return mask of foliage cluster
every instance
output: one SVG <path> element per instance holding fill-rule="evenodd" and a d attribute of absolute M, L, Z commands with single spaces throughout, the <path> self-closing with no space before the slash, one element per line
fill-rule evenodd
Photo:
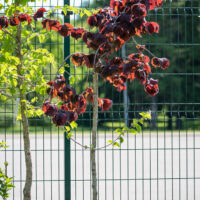
<path fill-rule="evenodd" d="M 160 6 L 162 1 L 150 1 L 147 6 L 146 2 L 130 1 L 110 1 L 110 7 L 101 9 L 86 20 L 91 28 L 96 27 L 98 32 L 94 33 L 87 31 L 83 28 L 75 28 L 70 24 L 65 24 L 61 26 L 58 20 L 46 19 L 42 21 L 42 26 L 48 30 L 52 30 L 56 31 L 61 35 L 66 37 L 70 35 L 77 40 L 80 38 L 91 49 L 95 52 L 88 55 L 81 52 L 70 55 L 67 59 L 71 58 L 73 64 L 77 67 L 86 65 L 87 69 L 92 69 L 94 73 L 98 73 L 104 80 L 109 82 L 120 91 L 125 90 L 125 83 L 129 80 L 137 79 L 143 85 L 146 92 L 151 96 L 155 96 L 159 92 L 158 81 L 148 77 L 151 73 L 150 62 L 150 58 L 142 53 L 148 49 L 143 45 L 138 45 L 133 36 L 139 35 L 140 37 L 148 33 L 151 34 L 159 32 L 159 25 L 155 22 L 147 22 L 145 18 L 147 14 L 147 9 L 153 9 Z M 43 107 L 45 114 L 52 117 L 55 124 L 63 126 L 67 122 L 71 123 L 73 121 L 77 120 L 78 115 L 86 112 L 87 102 L 93 104 L 93 89 L 90 87 L 80 94 L 76 94 L 75 89 L 65 83 L 64 77 L 58 75 L 55 80 L 48 83 L 49 87 L 47 91 L 51 99 L 52 98 L 58 97 L 58 99 L 64 103 L 59 107 L 55 104 L 51 104 L 50 99 L 47 99 Z M 117 57 L 112 54 L 121 49 L 125 42 L 129 41 L 131 37 L 136 44 L 137 53 L 133 53 L 124 58 Z M 169 64 L 169 60 L 165 58 L 158 58 L 153 56 L 151 63 L 153 67 L 164 69 L 168 68 Z M 102 110 L 109 110 L 112 104 L 112 101 L 108 99 L 100 99 L 99 97 L 98 103 Z"/>
<path fill-rule="evenodd" d="M 5 166 L 4 170 L 0 165 L 0 197 L 2 197 L 2 199 L 7 199 L 9 196 L 9 191 L 15 186 L 12 183 L 12 178 L 8 177 L 7 174 L 7 169 L 8 163 L 6 162 L 4 162 L 4 168 Z M 3 149 L 7 148 L 6 143 L 2 142 L 0 142 L 0 149 L 3 148 Z"/>

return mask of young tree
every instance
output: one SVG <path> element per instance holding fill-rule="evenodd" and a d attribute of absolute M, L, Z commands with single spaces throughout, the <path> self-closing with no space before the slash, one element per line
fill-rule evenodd
<path fill-rule="evenodd" d="M 143 45 L 139 45 L 135 40 L 135 36 L 141 37 L 146 34 L 159 33 L 159 25 L 155 22 L 147 22 L 145 18 L 147 14 L 147 9 L 151 10 L 162 5 L 162 0 L 111 0 L 110 7 L 97 9 L 99 10 L 92 16 L 91 12 L 85 9 L 78 9 L 66 5 L 62 10 L 65 16 L 69 10 L 81 15 L 91 15 L 87 20 L 91 28 L 96 27 L 96 32 L 94 33 L 87 31 L 83 28 L 75 28 L 70 24 L 66 23 L 62 25 L 58 20 L 53 20 L 48 17 L 52 11 L 48 12 L 45 8 L 40 8 L 34 15 L 31 8 L 25 5 L 29 0 L 17 1 L 13 3 L 9 4 L 6 12 L 6 16 L 0 17 L 0 37 L 5 38 L 1 48 L 1 73 L 3 76 L 0 81 L 1 86 L 5 86 L 5 90 L 0 91 L 2 98 L 20 98 L 20 111 L 23 128 L 24 146 L 26 165 L 26 181 L 24 189 L 24 200 L 31 199 L 32 169 L 32 164 L 30 150 L 28 116 L 42 115 L 43 112 L 32 105 L 36 98 L 28 99 L 26 94 L 44 94 L 46 85 L 41 66 L 45 66 L 50 63 L 56 65 L 52 55 L 45 49 L 34 49 L 31 43 L 33 37 L 42 37 L 50 31 L 55 31 L 63 37 L 67 37 L 70 35 L 77 40 L 81 38 L 88 48 L 92 49 L 93 53 L 87 55 L 82 52 L 69 55 L 59 67 L 58 71 L 65 66 L 66 61 L 71 58 L 72 63 L 78 67 L 85 66 L 93 72 L 93 87 L 89 87 L 80 94 L 77 94 L 74 88 L 66 83 L 65 78 L 61 75 L 57 75 L 54 81 L 48 82 L 47 94 L 49 95 L 43 105 L 43 110 L 46 115 L 52 117 L 53 123 L 57 126 L 64 126 L 70 139 L 72 127 L 76 126 L 75 122 L 80 114 L 85 113 L 89 101 L 93 106 L 92 144 L 88 147 L 78 143 L 72 138 L 71 139 L 85 148 L 89 148 L 91 153 L 93 200 L 97 200 L 96 150 L 112 145 L 118 146 L 124 141 L 123 137 L 126 132 L 133 133 L 140 132 L 143 120 L 149 118 L 148 114 L 141 113 L 142 118 L 138 120 L 133 120 L 132 128 L 124 127 L 115 131 L 120 135 L 113 141 L 109 141 L 109 144 L 103 147 L 96 147 L 96 138 L 98 122 L 98 107 L 102 108 L 102 112 L 107 111 L 111 108 L 113 102 L 109 99 L 102 99 L 98 97 L 98 77 L 101 76 L 105 81 L 109 81 L 119 91 L 126 90 L 125 84 L 128 80 L 132 81 L 136 79 L 144 85 L 144 89 L 150 96 L 154 96 L 159 92 L 158 81 L 148 77 L 151 72 L 150 63 L 150 58 L 142 53 L 146 51 L 152 55 Z M 134 42 L 138 51 L 122 58 L 114 56 L 130 38 Z M 169 60 L 165 58 L 158 58 L 154 56 L 151 60 L 151 64 L 155 67 L 159 67 L 165 70 L 169 65 Z M 43 18 L 41 24 L 44 29 L 40 32 L 36 32 L 31 25 L 32 21 L 38 21 L 39 18 Z M 51 102 L 56 97 L 60 100 L 58 104 Z M 8 45 L 12 41 L 14 45 Z"/>
<path fill-rule="evenodd" d="M 48 11 L 44 8 L 38 9 L 36 13 L 33 11 L 32 7 L 28 6 L 28 2 L 34 2 L 37 0 L 15 0 L 13 1 L 5 0 L 6 7 L 0 3 L 0 10 L 4 9 L 5 14 L 0 17 L 0 76 L 0 99 L 4 101 L 15 101 L 18 108 L 18 101 L 19 103 L 19 111 L 17 119 L 21 120 L 23 132 L 24 147 L 26 170 L 26 176 L 25 185 L 23 190 L 24 200 L 31 200 L 32 172 L 32 163 L 30 147 L 29 128 L 28 117 L 40 117 L 43 113 L 40 106 L 35 106 L 38 97 L 46 94 L 46 81 L 43 72 L 43 68 L 50 65 L 55 66 L 57 65 L 54 58 L 54 55 L 44 48 L 35 48 L 33 39 L 37 38 L 41 42 L 51 34 L 49 31 L 54 30 L 58 31 L 60 35 L 67 36 L 68 30 L 67 25 L 61 25 L 59 21 L 45 19 L 44 14 L 46 12 L 46 17 L 50 17 L 51 13 L 60 9 L 65 13 L 68 11 L 74 10 L 82 16 L 86 14 L 91 16 L 91 12 L 84 9 L 77 9 L 67 5 L 63 8 L 59 7 Z M 44 29 L 38 29 L 34 26 L 34 22 L 37 22 L 39 18 L 43 18 L 42 24 L 40 23 Z"/>
<path fill-rule="evenodd" d="M 75 28 L 69 24 L 65 24 L 63 29 L 57 30 L 61 35 L 66 36 L 70 35 L 77 40 L 81 38 L 88 48 L 92 49 L 93 53 L 87 55 L 83 53 L 75 53 L 68 56 L 65 61 L 71 57 L 71 61 L 76 67 L 85 66 L 93 71 L 93 87 L 89 87 L 79 95 L 72 86 L 66 84 L 64 76 L 57 76 L 55 80 L 48 83 L 49 87 L 47 91 L 50 96 L 43 105 L 43 109 L 46 115 L 52 117 L 54 123 L 58 126 L 65 126 L 65 129 L 69 132 L 68 136 L 71 136 L 70 130 L 74 125 L 73 121 L 77 120 L 78 116 L 86 111 L 87 106 L 87 102 L 91 103 L 93 107 L 92 134 L 92 144 L 89 146 L 84 146 L 71 138 L 75 142 L 85 148 L 89 148 L 91 153 L 91 164 L 93 200 L 97 200 L 97 186 L 96 163 L 96 152 L 98 149 L 105 148 L 110 145 L 114 145 L 118 146 L 122 143 L 125 132 L 134 133 L 141 131 L 141 124 L 143 124 L 143 120 L 149 118 L 148 114 L 141 113 L 142 118 L 138 120 L 133 120 L 132 128 L 125 127 L 115 131 L 120 135 L 113 141 L 109 141 L 110 144 L 103 147 L 97 147 L 96 138 L 98 122 L 98 105 L 104 111 L 108 111 L 112 105 L 111 99 L 100 99 L 98 96 L 98 77 L 101 76 L 105 81 L 109 81 L 119 91 L 126 90 L 125 83 L 129 80 L 137 79 L 140 83 L 144 85 L 144 89 L 150 96 L 154 96 L 159 92 L 158 81 L 148 77 L 151 75 L 150 58 L 142 53 L 146 51 L 152 56 L 151 63 L 153 67 L 158 68 L 165 69 L 169 67 L 169 60 L 166 58 L 157 58 L 144 46 L 137 43 L 135 39 L 135 35 L 141 37 L 146 34 L 159 33 L 159 25 L 155 22 L 147 22 L 145 18 L 147 14 L 147 10 L 151 10 L 162 5 L 162 0 L 151 1 L 137 0 L 111 0 L 110 7 L 101 8 L 86 20 L 91 28 L 96 27 L 94 34 L 82 28 Z M 133 53 L 123 58 L 115 56 L 117 51 L 119 51 L 126 42 L 132 39 L 138 51 L 137 53 Z M 43 22 L 48 29 L 56 29 L 56 26 L 50 24 L 51 20 L 47 19 Z M 56 97 L 61 101 L 58 107 L 55 103 L 51 103 L 51 99 Z"/>

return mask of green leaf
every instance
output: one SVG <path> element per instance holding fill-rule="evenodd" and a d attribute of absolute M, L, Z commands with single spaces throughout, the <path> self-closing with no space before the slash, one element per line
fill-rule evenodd
<path fill-rule="evenodd" d="M 0 10 L 3 9 L 4 6 L 1 4 L 0 5 Z"/>
<path fill-rule="evenodd" d="M 69 64 L 65 63 L 64 66 L 65 68 L 69 68 L 70 67 Z"/>
<path fill-rule="evenodd" d="M 137 119 L 133 119 L 132 127 L 133 126 L 134 127 L 138 124 L 138 120 Z"/>
<path fill-rule="evenodd" d="M 112 144 L 114 142 L 111 140 L 109 140 L 108 143 Z"/>
<path fill-rule="evenodd" d="M 78 126 L 78 124 L 74 121 L 70 123 L 72 129 L 76 129 Z"/>
<path fill-rule="evenodd" d="M 129 128 L 129 133 L 133 133 L 133 134 L 137 135 L 137 131 L 135 129 L 131 128 L 130 130 Z"/>
<path fill-rule="evenodd" d="M 95 14 L 96 14 L 100 11 L 97 9 L 98 10 L 92 9 L 92 13 Z"/>
<path fill-rule="evenodd" d="M 1 94 L 0 95 L 0 100 L 5 101 L 7 100 L 7 97 Z"/>
<path fill-rule="evenodd" d="M 122 131 L 128 131 L 130 129 L 127 127 L 123 127 Z"/>
<path fill-rule="evenodd" d="M 66 131 L 66 135 L 67 139 L 70 139 L 72 135 L 72 133 L 70 132 L 67 133 Z"/>
<path fill-rule="evenodd" d="M 73 85 L 75 81 L 75 77 L 73 76 L 71 76 L 69 77 L 70 85 Z"/>
<path fill-rule="evenodd" d="M 85 14 L 89 17 L 90 16 L 94 13 L 93 12 L 86 9 L 83 9 L 84 13 Z"/>
<path fill-rule="evenodd" d="M 81 10 L 80 13 L 80 17 L 82 18 L 83 17 L 85 13 Z"/>
<path fill-rule="evenodd" d="M 139 134 L 140 133 L 142 132 L 142 128 L 141 127 L 138 123 L 136 126 L 136 129 Z"/>
<path fill-rule="evenodd" d="M 55 9 L 61 9 L 61 6 L 56 6 Z"/>
<path fill-rule="evenodd" d="M 122 137 L 119 138 L 121 144 L 122 143 L 124 142 L 124 138 Z"/>
<path fill-rule="evenodd" d="M 139 113 L 142 117 L 144 119 L 151 119 L 151 114 L 148 112 L 144 113 L 146 112 L 141 112 L 143 113 Z"/>
<path fill-rule="evenodd" d="M 119 134 L 119 136 L 122 132 L 123 131 L 119 128 L 114 131 L 114 132 Z"/>
<path fill-rule="evenodd" d="M 63 67 L 59 69 L 59 74 L 64 74 L 65 70 Z"/>
<path fill-rule="evenodd" d="M 40 87 L 39 90 L 39 94 L 44 95 L 46 94 L 46 86 L 44 85 Z"/>
<path fill-rule="evenodd" d="M 113 146 L 121 147 L 119 146 L 121 145 L 117 142 L 114 142 Z"/>
<path fill-rule="evenodd" d="M 63 104 L 62 100 L 61 102 L 60 100 L 57 104 L 58 107 L 62 106 Z"/>
<path fill-rule="evenodd" d="M 64 129 L 68 132 L 72 129 L 68 126 L 64 126 Z"/>
<path fill-rule="evenodd" d="M 144 123 L 143 118 L 142 118 L 138 120 L 138 124 L 139 122 L 142 126 Z"/>
<path fill-rule="evenodd" d="M 18 112 L 17 119 L 18 120 L 22 120 L 21 114 L 19 113 Z"/>
<path fill-rule="evenodd" d="M 39 117 L 41 117 L 44 113 L 44 111 L 40 109 L 38 109 L 35 111 L 35 115 Z"/>
<path fill-rule="evenodd" d="M 38 38 L 39 38 L 39 42 L 41 43 L 44 43 L 45 41 L 45 35 L 44 34 L 40 34 Z"/>

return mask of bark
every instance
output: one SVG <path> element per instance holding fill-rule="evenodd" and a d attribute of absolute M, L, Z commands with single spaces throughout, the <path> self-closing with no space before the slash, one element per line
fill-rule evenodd
<path fill-rule="evenodd" d="M 26 110 L 26 97 L 21 86 L 24 84 L 24 80 L 22 72 L 21 73 L 22 69 L 23 65 L 22 66 L 23 60 L 23 56 L 21 52 L 21 48 L 22 44 L 21 37 L 22 28 L 20 24 L 17 28 L 17 37 L 16 35 L 17 43 L 16 53 L 17 57 L 21 60 L 20 65 L 17 66 L 18 80 L 18 84 L 20 96 L 21 115 L 22 121 L 23 134 L 24 146 L 25 159 L 26 169 L 26 176 L 25 185 L 23 191 L 24 196 L 23 199 L 26 200 L 31 200 L 31 196 L 32 176 L 32 162 L 30 148 L 29 128 L 27 115 Z"/>
<path fill-rule="evenodd" d="M 97 133 L 98 117 L 98 75 L 99 74 L 95 73 L 93 75 L 93 87 L 94 91 L 93 98 L 94 96 L 93 111 L 93 117 L 92 134 L 92 148 L 90 152 L 91 156 L 91 164 L 92 182 L 92 198 L 93 200 L 97 200 L 97 180 L 96 163 L 96 149 L 95 151 L 96 145 L 96 137 Z"/>

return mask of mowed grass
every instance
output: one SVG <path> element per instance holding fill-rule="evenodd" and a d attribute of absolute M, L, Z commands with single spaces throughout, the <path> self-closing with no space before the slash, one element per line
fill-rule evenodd
<path fill-rule="evenodd" d="M 153 133 L 157 133 L 161 134 L 165 133 L 178 132 L 184 133 L 186 132 L 191 133 L 196 132 L 200 132 L 200 121 L 198 118 L 192 119 L 194 118 L 188 119 L 190 118 L 181 118 L 182 123 L 182 127 L 180 131 L 176 127 L 176 119 L 174 116 L 172 119 L 172 129 L 173 131 L 168 130 L 168 117 L 163 117 L 163 115 L 158 115 L 156 124 L 157 126 L 156 130 L 152 130 L 152 122 L 150 121 L 145 121 L 144 125 L 143 126 L 143 132 L 144 134 Z M 50 118 L 45 118 L 45 117 L 41 119 L 29 119 L 30 128 L 30 134 L 62 134 L 65 132 L 64 131 L 63 127 L 57 127 L 52 123 Z M 19 121 L 14 123 L 13 122 L 13 117 L 12 113 L 5 113 L 5 110 L 0 110 L 1 111 L 0 122 L 0 137 L 1 137 L 6 134 L 6 135 L 15 134 L 21 134 L 22 132 L 22 127 Z M 117 121 L 116 119 L 112 121 L 112 119 L 104 119 L 99 121 L 98 133 L 101 134 L 108 134 L 113 133 L 115 129 L 124 127 L 125 125 L 123 120 L 121 121 Z M 73 130 L 73 133 L 82 134 L 91 134 L 91 127 L 85 125 L 85 119 L 81 119 L 77 121 L 78 127 L 76 130 Z M 130 124 L 132 120 L 130 119 Z"/>
<path fill-rule="evenodd" d="M 33 127 L 32 125 L 29 129 L 31 135 L 35 135 L 56 134 L 64 134 L 64 128 L 60 127 L 56 127 L 52 125 L 53 126 L 45 127 L 37 126 Z M 190 129 L 174 130 L 160 129 L 160 128 L 156 130 L 146 129 L 146 128 L 142 130 L 143 135 L 144 134 L 156 134 L 181 133 L 186 133 L 191 134 L 195 133 L 199 134 L 200 132 L 200 130 Z M 17 135 L 22 134 L 22 127 L 16 126 L 17 127 L 12 126 L 14 127 L 2 128 L 0 128 L 0 138 L 2 138 L 6 135 Z M 88 127 L 80 127 L 80 125 L 77 129 L 73 130 L 72 129 L 72 134 L 91 134 L 92 129 L 91 129 Z M 114 126 L 113 129 L 110 127 L 100 127 L 98 130 L 98 134 L 102 134 L 102 135 L 106 134 L 110 134 L 114 133 L 116 128 Z"/>

